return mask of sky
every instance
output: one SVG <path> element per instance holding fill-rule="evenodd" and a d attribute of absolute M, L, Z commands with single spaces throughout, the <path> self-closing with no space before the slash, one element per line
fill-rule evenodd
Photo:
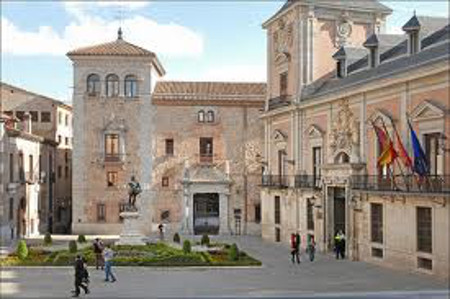
<path fill-rule="evenodd" d="M 277 11 L 285 1 L 176 1 L 164 0 L 148 2 L 118 1 L 83 2 L 41 1 L 9 1 L 1 0 L 1 81 L 70 103 L 72 92 L 72 64 L 65 54 L 70 50 L 83 46 L 116 40 L 118 27 L 122 26 L 125 40 L 156 52 L 167 72 L 164 80 L 205 81 L 229 81 L 264 82 L 266 78 L 266 36 L 261 24 Z M 417 15 L 426 15 L 448 17 L 450 5 L 445 1 L 380 1 L 395 11 L 388 19 L 387 29 L 388 33 L 401 33 L 401 27 L 417 10 Z"/>

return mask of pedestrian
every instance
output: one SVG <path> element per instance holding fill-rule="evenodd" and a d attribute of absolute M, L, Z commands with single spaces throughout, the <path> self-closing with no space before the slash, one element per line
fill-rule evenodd
<path fill-rule="evenodd" d="M 76 256 L 74 267 L 75 269 L 75 286 L 74 295 L 71 297 L 79 297 L 80 293 L 80 287 L 84 290 L 85 294 L 89 294 L 90 292 L 86 283 L 85 285 L 82 281 L 86 281 L 86 273 L 88 276 L 87 270 L 85 266 L 85 260 L 79 255 Z"/>
<path fill-rule="evenodd" d="M 104 246 L 103 242 L 98 238 L 96 238 L 93 244 L 93 250 L 95 254 L 96 260 L 96 269 L 98 270 L 100 267 L 102 271 L 104 268 L 103 254 Z"/>
<path fill-rule="evenodd" d="M 158 227 L 160 236 L 160 240 L 163 241 L 164 239 L 164 226 L 161 222 Z"/>
<path fill-rule="evenodd" d="M 309 238 L 308 248 L 309 258 L 311 262 L 314 261 L 315 257 L 316 245 L 313 235 L 310 235 Z"/>
<path fill-rule="evenodd" d="M 301 263 L 300 262 L 298 254 L 297 246 L 296 241 L 296 236 L 293 232 L 291 235 L 291 259 L 293 264 L 295 264 L 295 260 L 297 260 L 297 263 Z"/>
<path fill-rule="evenodd" d="M 105 282 L 106 282 L 110 281 L 109 277 L 110 278 L 111 276 L 111 283 L 116 281 L 116 277 L 114 275 L 112 271 L 112 259 L 114 255 L 114 253 L 112 249 L 111 250 L 110 245 L 107 245 L 105 249 L 103 251 L 103 258 L 105 266 Z"/>
<path fill-rule="evenodd" d="M 335 243 L 336 259 L 340 259 L 338 258 L 344 259 L 345 257 L 345 236 L 342 231 L 343 230 L 339 230 L 336 235 L 335 238 Z"/>
<path fill-rule="evenodd" d="M 295 236 L 296 238 L 296 253 L 297 263 L 300 264 L 301 260 L 300 261 L 301 251 L 301 237 L 299 233 L 297 232 Z"/>

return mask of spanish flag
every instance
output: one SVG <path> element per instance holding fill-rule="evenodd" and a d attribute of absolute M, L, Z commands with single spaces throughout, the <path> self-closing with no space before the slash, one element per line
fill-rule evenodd
<path fill-rule="evenodd" d="M 408 154 L 408 153 L 405 148 L 397 131 L 398 130 L 395 130 L 396 138 L 396 147 L 398 155 L 398 156 L 405 166 L 409 168 L 412 168 L 412 161 Z"/>
<path fill-rule="evenodd" d="M 378 165 L 379 167 L 388 166 L 394 162 L 394 161 L 398 156 L 398 155 L 394 148 L 393 144 L 391 140 L 389 140 L 387 145 L 386 146 L 383 150 L 381 154 L 378 158 Z"/>

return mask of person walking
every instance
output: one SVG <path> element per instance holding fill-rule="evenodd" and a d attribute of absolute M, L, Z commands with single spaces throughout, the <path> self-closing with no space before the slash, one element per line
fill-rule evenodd
<path fill-rule="evenodd" d="M 93 249 L 95 254 L 96 260 L 96 269 L 97 271 L 100 267 L 102 271 L 104 268 L 103 254 L 104 246 L 103 242 L 98 238 L 96 238 L 93 244 Z"/>
<path fill-rule="evenodd" d="M 297 263 L 300 264 L 301 260 L 300 261 L 301 251 L 301 237 L 299 233 L 297 232 L 295 236 L 296 240 L 295 239 L 296 245 L 296 253 Z"/>
<path fill-rule="evenodd" d="M 315 257 L 316 245 L 313 234 L 310 236 L 309 237 L 308 248 L 309 258 L 311 262 L 314 261 Z"/>
<path fill-rule="evenodd" d="M 291 259 L 293 264 L 295 264 L 295 260 L 297 260 L 297 263 L 300 263 L 296 241 L 296 236 L 293 232 L 291 235 Z"/>
<path fill-rule="evenodd" d="M 83 284 L 83 281 L 85 281 L 87 271 L 85 266 L 85 262 L 83 258 L 79 255 L 77 255 L 74 266 L 75 268 L 75 286 L 74 295 L 71 297 L 79 297 L 80 293 L 80 288 L 84 289 L 85 294 L 89 294 L 90 292 L 87 285 Z"/>
<path fill-rule="evenodd" d="M 109 282 L 110 280 L 109 278 L 111 277 L 111 282 L 115 282 L 116 280 L 116 278 L 112 271 L 112 259 L 114 255 L 114 253 L 112 249 L 111 250 L 110 245 L 107 245 L 105 249 L 103 251 L 103 256 L 105 267 L 105 282 Z"/>
<path fill-rule="evenodd" d="M 158 227 L 160 236 L 160 241 L 164 241 L 164 224 L 162 223 L 160 223 Z"/>

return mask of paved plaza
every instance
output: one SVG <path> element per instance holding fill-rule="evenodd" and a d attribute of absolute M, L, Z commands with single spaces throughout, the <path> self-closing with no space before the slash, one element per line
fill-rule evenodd
<path fill-rule="evenodd" d="M 364 298 L 448 298 L 448 284 L 433 279 L 426 275 L 416 274 L 408 274 L 375 266 L 362 262 L 338 261 L 329 255 L 319 255 L 314 263 L 305 260 L 299 265 L 291 265 L 289 254 L 289 249 L 283 245 L 267 243 L 255 237 L 229 238 L 264 263 L 262 268 L 210 268 L 146 268 L 128 267 L 114 268 L 119 280 L 113 284 L 103 282 L 103 272 L 91 268 L 91 293 L 87 297 L 102 298 L 197 297 L 306 297 L 361 298 L 364 294 Z M 73 269 L 65 267 L 63 268 L 7 268 L 1 270 L 1 298 L 37 297 L 42 298 L 66 298 L 70 296 L 70 291 L 73 287 Z"/>

